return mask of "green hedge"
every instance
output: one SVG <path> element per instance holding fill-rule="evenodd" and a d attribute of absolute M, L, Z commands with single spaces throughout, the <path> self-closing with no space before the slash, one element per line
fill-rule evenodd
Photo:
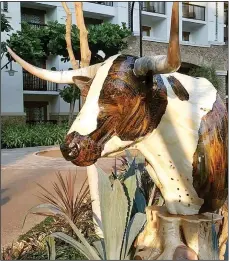
<path fill-rule="evenodd" d="M 2 148 L 21 148 L 25 147 L 44 146 L 57 145 L 62 143 L 66 134 L 68 130 L 68 125 L 66 124 L 59 125 L 49 124 L 44 124 L 41 123 L 33 125 L 9 125 L 3 126 L 1 140 L 1 144 Z"/>

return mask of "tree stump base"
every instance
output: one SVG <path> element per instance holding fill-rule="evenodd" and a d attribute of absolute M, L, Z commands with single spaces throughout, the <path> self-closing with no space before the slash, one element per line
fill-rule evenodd
<path fill-rule="evenodd" d="M 146 208 L 147 223 L 144 229 L 137 238 L 135 242 L 136 252 L 135 259 L 146 260 L 150 259 L 153 260 L 176 260 L 180 259 L 197 260 L 219 260 L 218 253 L 215 252 L 214 245 L 212 239 L 213 227 L 218 230 L 223 216 L 212 213 L 207 213 L 196 215 L 185 216 L 181 215 L 173 215 L 168 213 L 166 207 L 152 206 Z"/>

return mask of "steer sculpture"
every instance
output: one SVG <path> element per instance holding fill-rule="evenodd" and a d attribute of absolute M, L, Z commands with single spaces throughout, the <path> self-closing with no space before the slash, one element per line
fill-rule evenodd
<path fill-rule="evenodd" d="M 170 214 L 193 215 L 207 211 L 213 212 L 222 206 L 227 196 L 228 190 L 227 172 L 228 164 L 227 150 L 228 138 L 228 120 L 226 108 L 212 84 L 204 78 L 195 78 L 175 72 L 180 68 L 179 27 L 178 3 L 174 3 L 172 13 L 170 38 L 167 55 L 139 58 L 134 56 L 117 54 L 109 58 L 102 63 L 72 71 L 57 72 L 41 69 L 29 64 L 16 55 L 9 47 L 8 50 L 12 57 L 26 70 L 42 79 L 58 83 L 75 83 L 81 90 L 82 95 L 86 97 L 86 101 L 69 131 L 61 150 L 65 159 L 78 166 L 89 166 L 93 164 L 101 157 L 129 148 L 136 148 L 144 155 L 148 163 L 147 170 L 160 190 L 164 198 L 167 210 Z"/>

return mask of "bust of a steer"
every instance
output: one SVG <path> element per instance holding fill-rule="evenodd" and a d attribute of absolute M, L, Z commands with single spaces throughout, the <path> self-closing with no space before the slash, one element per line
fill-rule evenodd
<path fill-rule="evenodd" d="M 194 78 L 175 72 L 180 66 L 178 7 L 178 3 L 173 4 L 170 39 L 167 55 L 140 58 L 128 55 L 116 55 L 109 58 L 103 63 L 80 69 L 64 72 L 57 72 L 40 69 L 29 64 L 8 49 L 13 58 L 31 73 L 43 79 L 59 83 L 74 83 L 78 85 L 86 99 L 84 105 L 69 131 L 61 150 L 65 159 L 78 166 L 89 166 L 96 162 L 100 157 L 122 150 L 135 147 L 144 155 L 148 163 L 147 170 L 163 194 L 168 211 L 173 214 L 191 215 L 207 211 L 214 211 L 222 206 L 227 196 L 227 170 L 228 164 L 227 155 L 228 133 L 227 111 L 216 90 L 210 82 L 203 78 Z"/>

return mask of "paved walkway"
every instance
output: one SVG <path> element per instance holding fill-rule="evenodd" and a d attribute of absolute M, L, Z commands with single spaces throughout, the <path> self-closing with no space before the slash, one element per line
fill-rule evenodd
<path fill-rule="evenodd" d="M 43 217 L 34 215 L 29 215 L 23 229 L 22 228 L 23 221 L 29 209 L 41 203 L 38 197 L 41 190 L 36 183 L 39 183 L 50 191 L 53 191 L 52 182 L 56 180 L 56 173 L 59 171 L 64 174 L 77 172 L 78 177 L 77 184 L 77 188 L 78 190 L 85 179 L 87 177 L 86 168 L 82 167 L 77 167 L 61 158 L 55 158 L 40 156 L 36 155 L 36 152 L 49 149 L 57 149 L 57 147 L 33 147 L 35 148 L 30 148 L 2 150 L 1 153 L 2 170 L 1 179 L 1 240 L 2 246 L 8 245 L 15 241 L 19 235 L 26 232 L 36 224 L 42 221 Z M 106 159 L 100 159 L 97 164 L 106 172 L 111 173 L 112 167 L 114 164 L 114 158 L 110 158 Z"/>
<path fill-rule="evenodd" d="M 62 168 L 76 168 L 72 163 L 67 161 L 63 158 L 55 158 L 40 156 L 36 155 L 37 152 L 45 150 L 51 150 L 55 149 L 56 150 L 60 148 L 52 146 L 48 147 L 42 146 L 40 147 L 19 148 L 17 149 L 3 149 L 1 152 L 1 156 L 2 170 L 11 168 L 22 169 L 28 169 L 47 168 L 53 168 L 57 169 Z"/>

